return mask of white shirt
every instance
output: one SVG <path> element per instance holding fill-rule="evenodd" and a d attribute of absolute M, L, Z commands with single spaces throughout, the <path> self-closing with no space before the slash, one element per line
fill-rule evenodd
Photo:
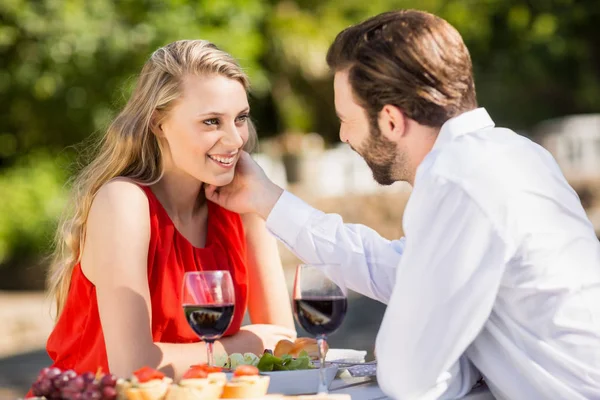
<path fill-rule="evenodd" d="M 405 238 L 390 242 L 365 226 L 344 224 L 338 215 L 321 213 L 285 191 L 266 220 L 269 230 L 307 263 L 340 265 L 340 273 L 348 288 L 388 304 L 377 338 L 378 381 L 384 392 L 395 399 L 450 399 L 464 396 L 482 374 L 495 398 L 512 400 L 559 399 L 600 399 L 600 244 L 575 192 L 568 184 L 551 155 L 541 147 L 507 129 L 497 128 L 485 110 L 480 108 L 451 119 L 443 125 L 433 148 L 418 168 L 412 193 L 405 210 L 403 222 Z"/>

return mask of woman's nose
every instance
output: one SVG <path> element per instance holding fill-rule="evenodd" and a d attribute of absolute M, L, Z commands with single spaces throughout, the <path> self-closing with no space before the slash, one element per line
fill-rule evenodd
<path fill-rule="evenodd" d="M 244 143 L 244 139 L 238 127 L 234 126 L 227 130 L 227 133 L 222 140 L 223 143 L 233 148 L 239 148 L 243 147 Z"/>

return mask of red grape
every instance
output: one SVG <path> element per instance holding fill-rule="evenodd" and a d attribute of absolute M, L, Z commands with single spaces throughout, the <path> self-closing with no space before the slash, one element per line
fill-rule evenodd
<path fill-rule="evenodd" d="M 32 387 L 33 395 L 43 397 L 49 400 L 114 400 L 118 397 L 116 387 L 117 377 L 112 374 L 104 374 L 100 380 L 95 380 L 95 374 L 88 372 L 79 375 L 73 370 L 62 371 L 55 367 L 42 369 Z"/>
<path fill-rule="evenodd" d="M 74 388 L 70 386 L 66 386 L 68 387 L 63 388 L 60 393 L 61 397 L 62 398 L 66 400 L 71 400 L 78 395 L 79 395 L 80 398 L 81 391 Z"/>
<path fill-rule="evenodd" d="M 106 400 L 111 400 L 116 399 L 117 395 L 117 392 L 115 388 L 113 387 L 107 386 L 105 387 L 104 387 L 102 391 L 103 399 Z"/>
<path fill-rule="evenodd" d="M 76 372 L 73 370 L 68 370 L 64 372 L 63 371 L 63 375 L 67 376 L 71 379 L 73 379 L 78 376 Z"/>
<path fill-rule="evenodd" d="M 97 381 L 93 381 L 86 384 L 86 391 L 100 391 L 100 383 Z"/>
<path fill-rule="evenodd" d="M 40 387 L 41 379 L 40 381 L 36 381 L 32 386 L 32 391 L 34 395 L 39 397 L 44 395 Z"/>
<path fill-rule="evenodd" d="M 70 380 L 69 376 L 63 373 L 59 375 L 53 379 L 53 384 L 55 388 L 60 389 L 66 386 Z"/>
<path fill-rule="evenodd" d="M 101 385 L 104 386 L 114 387 L 115 386 L 117 381 L 117 377 L 115 375 L 111 374 L 105 374 L 100 381 Z"/>
<path fill-rule="evenodd" d="M 47 377 L 42 379 L 39 383 L 39 390 L 42 396 L 47 396 L 53 390 L 53 386 L 51 381 L 50 381 Z"/>
<path fill-rule="evenodd" d="M 82 399 L 91 400 L 100 400 L 102 399 L 102 395 L 99 391 L 91 390 L 89 390 L 89 389 L 85 391 L 82 396 Z"/>
<path fill-rule="evenodd" d="M 55 367 L 49 369 L 48 370 L 45 374 L 45 377 L 51 380 L 60 375 L 62 371 L 59 369 Z"/>
<path fill-rule="evenodd" d="M 86 387 L 86 383 L 83 377 L 82 376 L 78 376 L 70 382 L 70 386 L 80 392 Z"/>
<path fill-rule="evenodd" d="M 47 377 L 46 376 L 50 370 L 50 368 L 46 367 L 39 372 L 38 379 L 45 377 Z"/>
<path fill-rule="evenodd" d="M 95 374 L 91 372 L 85 372 L 85 373 L 81 375 L 84 379 L 86 383 L 89 383 L 94 381 L 95 379 Z"/>

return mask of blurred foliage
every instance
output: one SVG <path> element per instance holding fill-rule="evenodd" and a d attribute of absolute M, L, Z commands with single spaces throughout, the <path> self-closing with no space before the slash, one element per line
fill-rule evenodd
<path fill-rule="evenodd" d="M 56 158 L 43 151 L 34 151 L 19 160 L 15 165 L 3 172 L 0 177 L 0 266 L 11 258 L 18 257 L 27 258 L 42 251 L 47 250 L 56 228 L 56 221 L 62 211 L 67 195 L 64 183 L 67 178 L 65 165 L 66 161 L 65 157 Z"/>
<path fill-rule="evenodd" d="M 62 187 L 67 172 L 52 160 L 59 151 L 94 133 L 101 134 L 111 117 L 125 100 L 137 73 L 152 51 L 168 42 L 185 38 L 201 38 L 211 40 L 237 57 L 248 72 L 253 82 L 252 102 L 253 116 L 262 137 L 288 131 L 302 132 L 317 131 L 330 142 L 337 141 L 337 122 L 333 108 L 332 83 L 325 61 L 326 49 L 340 30 L 369 16 L 392 9 L 417 8 L 433 12 L 447 19 L 462 33 L 472 54 L 480 103 L 489 109 L 498 123 L 524 131 L 540 120 L 572 113 L 599 112 L 600 105 L 600 1 L 596 0 L 347 0 L 120 0 L 1 0 L 0 7 L 0 138 L 0 265 L 26 249 L 41 251 L 47 243 L 48 226 L 54 219 L 64 194 Z"/>

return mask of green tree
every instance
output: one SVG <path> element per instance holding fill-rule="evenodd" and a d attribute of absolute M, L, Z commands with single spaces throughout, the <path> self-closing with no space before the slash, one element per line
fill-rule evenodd
<path fill-rule="evenodd" d="M 447 19 L 461 32 L 471 52 L 480 104 L 488 108 L 498 124 L 525 131 L 541 120 L 568 114 L 600 111 L 600 36 L 596 33 L 600 20 L 600 0 L 345 0 L 121 0 L 2 0 L 0 4 L 0 197 L 0 266 L 26 254 L 41 252 L 46 248 L 59 208 L 54 201 L 65 197 L 63 183 L 68 175 L 64 165 L 74 152 L 63 150 L 92 134 L 101 134 L 107 123 L 126 98 L 137 73 L 153 50 L 176 39 L 201 38 L 211 40 L 237 57 L 248 72 L 253 83 L 251 105 L 259 133 L 263 137 L 283 132 L 319 132 L 330 142 L 337 142 L 338 124 L 334 113 L 331 76 L 324 61 L 327 48 L 341 29 L 380 12 L 402 8 L 417 8 L 433 12 Z M 48 165 L 58 153 L 65 162 Z"/>

